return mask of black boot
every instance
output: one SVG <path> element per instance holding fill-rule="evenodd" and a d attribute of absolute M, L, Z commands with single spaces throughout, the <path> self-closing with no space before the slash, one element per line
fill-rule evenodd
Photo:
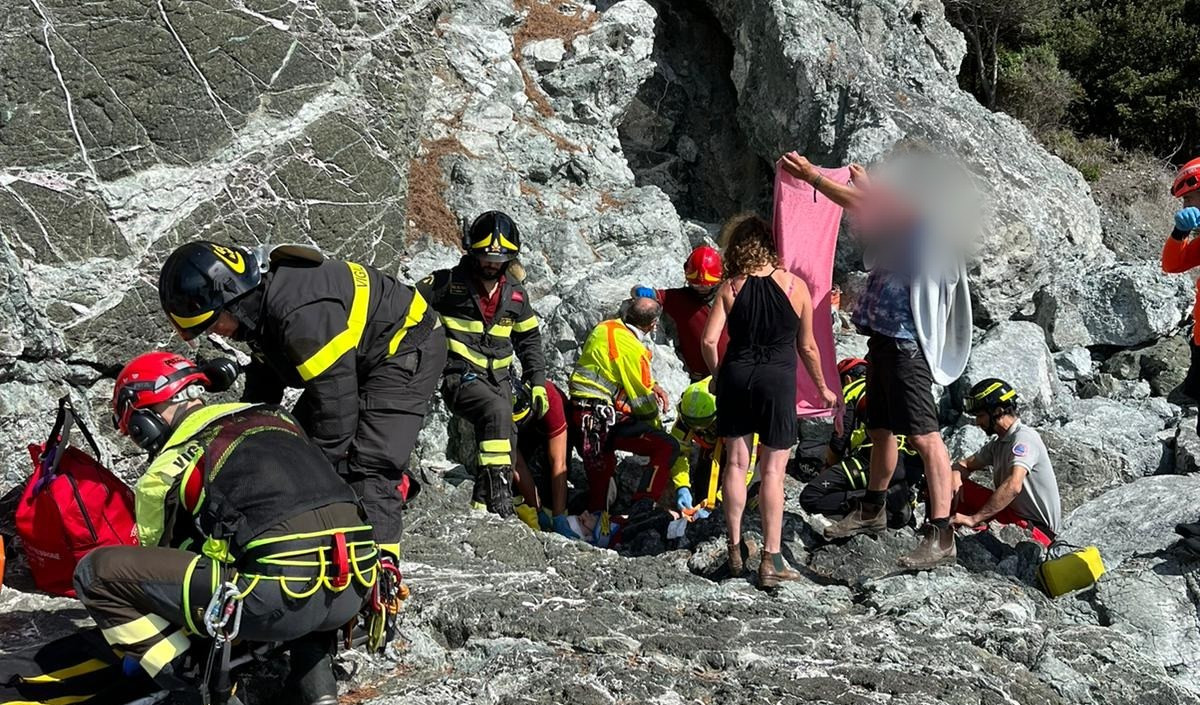
<path fill-rule="evenodd" d="M 485 502 L 488 511 L 505 518 L 514 514 L 513 499 L 511 488 L 512 476 L 512 466 L 505 465 L 503 466 L 483 466 L 479 468 L 479 482 L 483 487 Z"/>
<path fill-rule="evenodd" d="M 314 633 L 290 643 L 290 669 L 289 679 L 292 685 L 291 691 L 299 694 L 300 698 L 299 702 L 305 705 L 337 705 L 337 686 L 333 671 L 332 654 L 336 633 Z"/>

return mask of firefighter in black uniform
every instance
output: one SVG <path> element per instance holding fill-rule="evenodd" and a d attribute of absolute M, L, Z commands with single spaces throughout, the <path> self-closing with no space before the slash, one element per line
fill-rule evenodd
<path fill-rule="evenodd" d="M 464 231 L 462 244 L 466 253 L 454 268 L 436 271 L 416 286 L 439 314 L 446 329 L 449 357 L 442 384 L 442 395 L 452 412 L 472 422 L 478 447 L 475 499 L 484 503 L 489 511 L 505 517 L 513 513 L 511 484 L 513 443 L 517 433 L 512 418 L 510 370 L 515 355 L 521 363 L 523 381 L 530 385 L 533 410 L 542 418 L 550 407 L 545 386 L 545 364 L 537 318 L 523 284 L 505 275 L 509 264 L 520 252 L 520 233 L 514 221 L 503 212 L 489 211 L 476 218 Z"/>
<path fill-rule="evenodd" d="M 208 331 L 248 343 L 254 359 L 247 369 L 243 401 L 279 403 L 286 386 L 305 390 L 293 409 L 303 428 L 358 494 L 384 551 L 398 556 L 403 507 L 417 487 L 405 470 L 446 358 L 446 342 L 437 315 L 429 311 L 425 299 L 413 289 L 371 267 L 351 262 L 328 260 L 310 248 L 295 246 L 244 248 L 197 242 L 180 246 L 166 261 L 160 273 L 159 292 L 164 311 L 185 341 Z"/>
<path fill-rule="evenodd" d="M 122 370 L 114 388 L 114 421 L 120 432 L 151 453 L 151 463 L 136 484 L 135 517 L 140 546 L 104 546 L 89 552 L 75 569 L 75 591 L 109 643 L 168 690 L 198 691 L 184 658 L 194 638 L 235 637 L 254 642 L 290 641 L 292 681 L 289 691 L 302 703 L 337 705 L 337 692 L 330 655 L 336 642 L 336 630 L 356 616 L 380 572 L 379 553 L 357 497 L 289 413 L 279 406 L 237 403 L 204 405 L 201 395 L 215 386 L 213 372 L 171 352 L 152 352 L 137 357 Z M 201 684 L 219 702 L 229 697 L 231 684 L 219 678 Z M 193 660 L 199 667 L 220 662 L 214 651 Z M 209 675 L 228 674 L 216 668 Z"/>

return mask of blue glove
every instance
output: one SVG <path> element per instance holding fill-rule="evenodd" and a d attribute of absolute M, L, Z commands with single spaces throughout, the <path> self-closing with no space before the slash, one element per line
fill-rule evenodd
<path fill-rule="evenodd" d="M 689 488 L 685 487 L 682 487 L 676 490 L 676 501 L 679 509 L 689 509 L 693 508 L 693 499 Z"/>
<path fill-rule="evenodd" d="M 538 512 L 538 522 L 540 530 L 546 532 L 553 530 L 554 526 L 553 518 L 550 512 L 543 507 Z"/>
<path fill-rule="evenodd" d="M 635 297 L 656 298 L 656 294 L 654 289 L 646 286 L 636 286 L 633 291 Z"/>
<path fill-rule="evenodd" d="M 579 535 L 573 531 L 566 515 L 555 515 L 553 518 L 553 527 L 555 532 L 569 539 L 576 540 L 582 539 Z"/>
<path fill-rule="evenodd" d="M 711 510 L 706 508 L 702 509 L 698 509 L 693 516 L 695 520 L 700 520 L 707 519 L 711 514 Z"/>
<path fill-rule="evenodd" d="M 1200 229 L 1200 208 L 1193 206 L 1180 209 L 1175 215 L 1175 228 L 1181 231 L 1189 232 Z"/>

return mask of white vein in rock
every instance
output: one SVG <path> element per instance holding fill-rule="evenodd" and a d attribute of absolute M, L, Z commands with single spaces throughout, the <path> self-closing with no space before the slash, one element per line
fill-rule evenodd
<path fill-rule="evenodd" d="M 164 23 L 176 41 L 186 59 L 198 77 L 210 99 L 231 133 L 236 132 L 221 106 L 220 101 L 206 77 L 197 64 L 180 36 L 174 28 L 169 19 L 162 0 L 157 0 L 157 5 Z"/>
<path fill-rule="evenodd" d="M 82 139 L 75 116 L 73 98 L 67 86 L 51 44 L 50 31 L 52 27 L 50 18 L 39 0 L 33 0 L 33 5 L 43 21 L 43 34 L 51 65 L 55 73 L 60 86 L 64 94 L 67 114 L 71 128 L 79 148 L 83 160 L 92 176 L 96 177 L 96 170 L 89 156 L 88 151 Z"/>

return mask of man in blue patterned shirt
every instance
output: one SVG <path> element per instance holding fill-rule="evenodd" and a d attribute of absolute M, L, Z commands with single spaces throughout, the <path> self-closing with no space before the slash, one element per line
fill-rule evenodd
<path fill-rule="evenodd" d="M 916 212 L 883 188 L 871 188 L 866 172 L 859 164 L 850 167 L 853 186 L 826 179 L 807 159 L 793 152 L 782 157 L 782 167 L 849 211 L 856 218 L 860 231 L 868 240 L 866 263 L 870 270 L 866 288 L 851 317 L 860 332 L 868 336 L 867 427 L 872 443 L 868 489 L 858 509 L 825 530 L 826 539 L 840 539 L 863 533 L 876 534 L 887 530 L 886 492 L 898 460 L 897 434 L 906 436 L 922 458 L 926 471 L 931 521 L 924 526 L 922 544 L 898 561 L 902 567 L 921 570 L 957 561 L 954 534 L 950 524 L 951 484 L 950 458 L 940 432 L 932 389 L 935 379 L 918 340 L 912 305 L 912 281 L 922 261 L 920 250 L 927 243 Z"/>

